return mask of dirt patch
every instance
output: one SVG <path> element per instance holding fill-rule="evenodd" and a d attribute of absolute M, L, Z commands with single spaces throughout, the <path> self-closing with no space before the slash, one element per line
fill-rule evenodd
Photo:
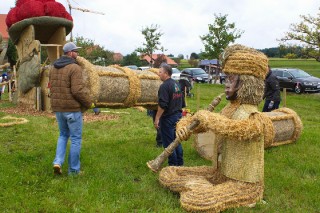
<path fill-rule="evenodd" d="M 25 108 L 21 107 L 13 107 L 11 108 L 4 108 L 0 109 L 1 112 L 4 112 L 8 114 L 20 115 L 39 116 L 44 116 L 52 118 L 55 118 L 55 114 L 51 112 L 39 111 L 32 109 Z M 111 114 L 100 113 L 99 115 L 95 115 L 94 112 L 90 112 L 93 110 L 89 110 L 89 111 L 84 113 L 83 116 L 84 122 L 86 123 L 98 121 L 117 120 L 119 117 L 119 115 Z"/>

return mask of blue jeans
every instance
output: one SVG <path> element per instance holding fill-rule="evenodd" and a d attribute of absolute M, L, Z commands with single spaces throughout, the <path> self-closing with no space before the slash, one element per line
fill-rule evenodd
<path fill-rule="evenodd" d="M 83 121 L 81 112 L 56 112 L 56 117 L 58 124 L 60 133 L 57 144 L 56 153 L 55 160 L 54 158 L 53 164 L 57 164 L 61 166 L 63 165 L 65 159 L 67 144 L 69 137 L 71 142 L 69 155 L 68 158 L 68 162 L 69 166 L 68 171 L 69 174 L 74 173 L 80 173 L 80 155 L 82 139 L 82 131 Z"/>
<path fill-rule="evenodd" d="M 181 112 L 171 115 L 163 117 L 160 118 L 160 127 L 161 137 L 162 143 L 164 148 L 168 147 L 175 139 L 176 138 L 175 134 L 176 128 L 176 124 L 180 119 L 182 116 Z M 183 151 L 182 146 L 180 143 L 179 145 L 168 158 L 168 162 L 169 166 L 182 166 L 184 162 L 183 161 Z"/>

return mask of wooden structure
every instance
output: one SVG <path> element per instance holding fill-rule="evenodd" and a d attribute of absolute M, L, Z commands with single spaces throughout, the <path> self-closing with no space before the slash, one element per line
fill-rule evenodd
<path fill-rule="evenodd" d="M 48 57 L 46 63 L 51 63 L 61 56 L 62 52 L 62 47 L 66 42 L 66 36 L 71 30 L 74 24 L 70 21 L 62 18 L 52 17 L 37 17 L 24 20 L 14 24 L 9 29 L 9 34 L 16 46 L 18 55 L 18 63 L 19 65 L 17 75 L 18 80 L 17 89 L 18 94 L 17 103 L 18 105 L 39 110 L 50 111 L 50 101 L 48 95 L 48 79 L 49 67 L 41 61 L 41 53 L 45 50 Z"/>

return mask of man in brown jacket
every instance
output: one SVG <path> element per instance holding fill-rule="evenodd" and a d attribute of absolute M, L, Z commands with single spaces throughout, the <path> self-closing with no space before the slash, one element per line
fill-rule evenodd
<path fill-rule="evenodd" d="M 70 42 L 63 46 L 64 55 L 54 62 L 54 67 L 51 71 L 49 77 L 51 97 L 51 106 L 56 115 L 60 133 L 57 144 L 56 154 L 53 165 L 54 174 L 62 174 L 62 170 L 61 168 L 64 162 L 69 136 L 71 141 L 70 150 L 68 161 L 69 166 L 68 170 L 68 174 L 78 174 L 80 171 L 80 156 L 82 137 L 82 130 L 83 124 L 82 113 L 82 109 L 87 109 L 91 107 L 92 103 L 89 97 L 88 91 L 83 82 L 82 69 L 75 60 L 78 54 L 78 48 L 74 43 Z"/>

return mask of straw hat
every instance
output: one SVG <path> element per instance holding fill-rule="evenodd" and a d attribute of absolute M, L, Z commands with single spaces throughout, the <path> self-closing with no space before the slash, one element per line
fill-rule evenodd
<path fill-rule="evenodd" d="M 265 79 L 265 77 L 268 71 L 268 58 L 263 53 L 252 48 L 247 47 L 242 45 L 236 44 L 237 45 L 232 45 L 226 48 L 224 52 L 221 54 L 220 59 L 222 63 L 222 69 L 224 73 L 229 74 L 236 74 L 251 75 L 261 79 Z"/>

